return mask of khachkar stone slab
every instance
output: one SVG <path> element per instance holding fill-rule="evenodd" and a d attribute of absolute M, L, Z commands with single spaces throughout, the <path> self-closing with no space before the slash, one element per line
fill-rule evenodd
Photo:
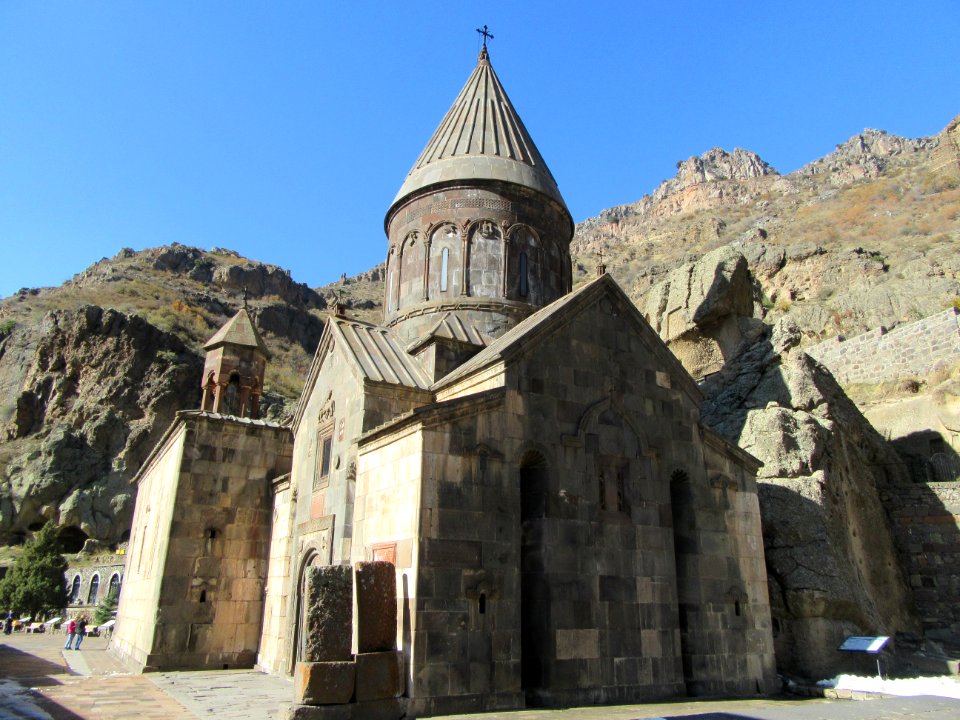
<path fill-rule="evenodd" d="M 395 569 L 392 563 L 384 561 L 358 562 L 356 568 L 357 596 L 357 632 L 359 653 L 371 653 L 396 649 L 397 620 L 397 602 Z"/>
<path fill-rule="evenodd" d="M 307 609 L 304 629 L 305 647 L 304 660 L 309 663 L 352 660 L 353 568 L 346 566 L 308 567 L 307 574 Z"/>

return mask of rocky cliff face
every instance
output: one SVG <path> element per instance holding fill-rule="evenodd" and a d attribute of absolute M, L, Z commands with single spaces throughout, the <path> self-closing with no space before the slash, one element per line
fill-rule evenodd
<path fill-rule="evenodd" d="M 708 375 L 701 386 L 707 396 L 702 421 L 764 462 L 758 477 L 765 548 L 779 669 L 823 678 L 841 670 L 835 649 L 849 634 L 891 634 L 917 628 L 910 591 L 899 565 L 890 525 L 880 498 L 881 488 L 909 483 L 908 472 L 896 453 L 873 429 L 826 370 L 798 349 L 800 330 L 786 318 L 768 326 L 752 316 L 751 302 L 758 286 L 746 268 L 747 260 L 730 247 L 711 252 L 697 263 L 680 267 L 646 296 L 650 320 L 696 378 Z M 690 278 L 680 293 L 674 292 L 677 278 Z M 716 349 L 711 353 L 689 353 L 689 347 Z"/>
<path fill-rule="evenodd" d="M 0 477 L 0 537 L 9 542 L 52 519 L 74 531 L 70 537 L 92 538 L 109 543 L 121 541 L 132 519 L 134 492 L 128 481 L 185 399 L 197 395 L 197 378 L 203 366 L 200 357 L 175 336 L 153 326 L 141 318 L 88 305 L 75 311 L 51 311 L 36 326 L 17 325 L 0 342 L 0 419 L 7 442 L 2 445 L 3 473 Z"/>

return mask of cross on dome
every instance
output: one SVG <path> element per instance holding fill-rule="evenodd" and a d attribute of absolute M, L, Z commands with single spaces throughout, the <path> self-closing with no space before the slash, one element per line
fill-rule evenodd
<path fill-rule="evenodd" d="M 494 35 L 488 31 L 488 26 L 485 24 L 482 29 L 478 28 L 476 30 L 483 38 L 483 47 L 485 51 L 488 39 L 490 40 L 494 39 Z"/>

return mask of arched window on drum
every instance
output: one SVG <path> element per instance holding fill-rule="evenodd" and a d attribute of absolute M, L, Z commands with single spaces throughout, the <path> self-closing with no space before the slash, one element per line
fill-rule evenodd
<path fill-rule="evenodd" d="M 508 273 L 508 285 L 507 298 L 523 301 L 536 305 L 541 305 L 544 301 L 540 278 L 541 268 L 541 252 L 538 240 L 532 231 L 527 228 L 521 227 L 511 234 L 509 246 Z"/>
<path fill-rule="evenodd" d="M 433 230 L 431 237 L 428 288 L 428 295 L 431 299 L 437 296 L 447 298 L 460 294 L 462 275 L 461 261 L 462 251 L 462 244 L 458 229 L 451 224 L 445 224 Z"/>

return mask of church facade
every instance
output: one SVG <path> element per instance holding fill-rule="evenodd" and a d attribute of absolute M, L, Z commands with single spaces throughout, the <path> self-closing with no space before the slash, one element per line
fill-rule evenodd
<path fill-rule="evenodd" d="M 569 252 L 574 223 L 554 180 L 493 70 L 485 47 L 471 76 L 406 179 L 385 217 L 388 246 L 383 325 L 370 325 L 336 313 L 328 320 L 290 427 L 255 420 L 267 351 L 244 309 L 208 343 L 201 410 L 182 412 L 137 475 L 138 497 L 113 649 L 140 669 L 256 667 L 289 674 L 303 654 L 304 579 L 308 567 L 387 559 L 396 567 L 397 640 L 403 659 L 407 713 L 411 716 L 535 706 L 627 702 L 692 694 L 747 694 L 772 691 L 776 675 L 753 457 L 706 429 L 698 420 L 702 397 L 697 386 L 613 279 L 604 274 L 573 291 Z"/>

